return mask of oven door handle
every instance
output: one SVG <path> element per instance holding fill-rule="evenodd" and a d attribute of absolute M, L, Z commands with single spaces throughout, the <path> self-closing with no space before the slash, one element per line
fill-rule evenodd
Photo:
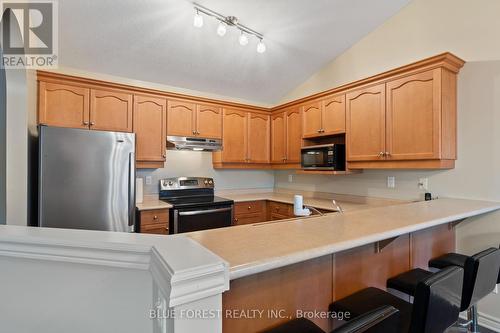
<path fill-rule="evenodd" d="M 227 207 L 229 208 L 222 208 L 205 210 L 191 211 L 181 212 L 177 213 L 181 216 L 189 216 L 207 214 L 221 212 L 231 211 L 232 209 L 232 207 Z"/>

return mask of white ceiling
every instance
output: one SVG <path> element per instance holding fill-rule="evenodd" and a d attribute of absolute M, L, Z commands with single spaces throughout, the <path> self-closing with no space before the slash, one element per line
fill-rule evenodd
<path fill-rule="evenodd" d="M 341 53 L 400 10 L 409 0 L 199 0 L 200 4 L 226 15 L 238 16 L 241 23 L 265 35 L 267 52 L 259 55 L 255 50 L 257 42 L 254 38 L 244 47 L 238 44 L 238 31 L 229 29 L 225 37 L 219 37 L 215 32 L 217 22 L 205 16 L 205 24 L 200 30 L 192 26 L 194 12 L 190 1 L 184 0 L 59 0 L 59 64 L 64 67 L 168 85 L 249 100 L 266 104 L 273 104 Z"/>

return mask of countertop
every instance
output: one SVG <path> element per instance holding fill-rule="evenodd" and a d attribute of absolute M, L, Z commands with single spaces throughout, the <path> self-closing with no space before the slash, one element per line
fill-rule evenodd
<path fill-rule="evenodd" d="M 159 200 L 157 195 L 155 196 L 145 196 L 143 202 L 141 203 L 137 203 L 136 206 L 137 210 L 142 211 L 146 210 L 165 209 L 169 209 L 173 207 L 172 205 L 166 202 Z"/>
<path fill-rule="evenodd" d="M 444 198 L 439 200 L 406 203 L 395 205 L 346 211 L 344 214 L 334 213 L 318 217 L 300 218 L 281 221 L 276 221 L 189 233 L 185 235 L 199 243 L 229 263 L 231 280 L 349 249 L 420 230 L 482 214 L 500 209 L 500 202 L 495 202 L 459 199 Z"/>

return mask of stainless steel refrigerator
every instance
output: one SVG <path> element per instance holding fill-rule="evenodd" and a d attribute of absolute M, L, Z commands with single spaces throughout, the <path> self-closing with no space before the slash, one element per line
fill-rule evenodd
<path fill-rule="evenodd" d="M 99 131 L 40 126 L 39 137 L 39 196 L 38 223 L 39 227 L 49 227 L 79 229 L 130 232 L 134 232 L 135 208 L 135 134 L 129 133 Z"/>

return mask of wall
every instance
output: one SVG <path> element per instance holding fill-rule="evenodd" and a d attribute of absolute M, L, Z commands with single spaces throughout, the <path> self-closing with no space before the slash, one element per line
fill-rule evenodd
<path fill-rule="evenodd" d="M 500 24 L 497 15 L 500 11 L 500 1 L 494 0 L 471 1 L 465 0 L 414 0 L 398 14 L 390 19 L 285 97 L 284 101 L 300 97 L 374 74 L 446 51 L 450 51 L 467 61 L 459 76 L 458 95 L 458 158 L 455 170 L 443 171 L 366 171 L 362 174 L 337 177 L 295 175 L 293 184 L 287 181 L 288 171 L 276 172 L 275 186 L 333 192 L 410 199 L 420 198 L 422 194 L 417 185 L 418 177 L 428 177 L 430 190 L 434 195 L 493 200 L 500 200 L 500 114 L 500 43 L 496 42 Z M 457 246 L 459 251 L 470 254 L 490 246 L 497 246 L 500 242 L 500 212 L 464 222 L 457 227 Z M 500 331 L 500 295 L 491 295 L 480 304 L 481 323 Z M 386 176 L 396 176 L 396 189 L 386 189 Z"/>
<path fill-rule="evenodd" d="M 144 185 L 144 194 L 158 193 L 159 189 L 159 185 L 158 181 L 163 178 L 186 176 L 210 177 L 214 178 L 217 190 L 230 189 L 253 188 L 272 188 L 274 185 L 274 174 L 272 170 L 215 170 L 212 166 L 212 153 L 208 152 L 197 152 L 168 150 L 166 159 L 165 168 L 153 170 L 138 170 L 137 177 L 143 178 L 147 176 L 152 176 L 152 185 Z"/>

